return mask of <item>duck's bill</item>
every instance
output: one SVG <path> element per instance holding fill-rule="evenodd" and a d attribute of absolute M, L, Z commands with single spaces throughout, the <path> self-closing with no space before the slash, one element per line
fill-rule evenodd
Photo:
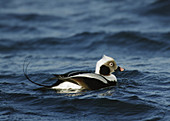
<path fill-rule="evenodd" d="M 117 70 L 122 72 L 122 71 L 126 70 L 125 69 L 119 66 L 118 66 Z"/>

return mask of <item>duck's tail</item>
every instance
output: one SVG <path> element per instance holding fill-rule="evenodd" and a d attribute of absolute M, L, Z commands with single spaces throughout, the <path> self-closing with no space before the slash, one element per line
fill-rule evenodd
<path fill-rule="evenodd" d="M 31 80 L 27 73 L 27 69 L 30 63 L 30 60 L 26 65 L 26 58 L 23 65 L 23 71 L 24 75 L 27 79 L 28 80 L 33 83 L 39 86 L 41 86 L 47 88 L 52 88 L 52 87 L 57 85 L 61 83 L 62 82 L 58 81 L 55 83 L 51 85 L 44 85 Z M 48 80 L 57 79 L 57 77 L 56 77 L 52 78 L 51 78 Z"/>

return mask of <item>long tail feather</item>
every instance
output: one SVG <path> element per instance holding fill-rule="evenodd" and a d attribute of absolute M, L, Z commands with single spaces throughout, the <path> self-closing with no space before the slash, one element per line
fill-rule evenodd
<path fill-rule="evenodd" d="M 27 73 L 27 70 L 29 69 L 27 69 L 30 63 L 30 60 L 26 65 L 26 58 L 24 61 L 23 67 L 23 71 L 24 75 L 27 79 L 28 80 L 33 83 L 39 86 L 43 86 L 44 87 L 49 88 L 53 87 L 54 84 L 49 86 L 47 85 L 40 84 L 35 82 L 30 79 Z M 54 79 L 54 78 L 53 77 L 53 79 Z"/>

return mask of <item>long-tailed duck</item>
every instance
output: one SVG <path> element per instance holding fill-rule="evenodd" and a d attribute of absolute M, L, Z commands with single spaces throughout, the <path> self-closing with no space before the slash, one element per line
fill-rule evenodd
<path fill-rule="evenodd" d="M 43 85 L 35 82 L 30 79 L 27 74 L 27 66 L 26 69 L 24 67 L 23 69 L 25 77 L 30 81 L 35 84 L 41 86 L 54 89 L 81 89 L 94 90 L 107 87 L 116 85 L 117 81 L 117 80 L 116 76 L 112 74 L 113 72 L 118 71 L 124 71 L 124 69 L 118 66 L 117 65 L 114 59 L 105 55 L 96 63 L 96 66 L 95 73 L 86 72 L 80 71 L 75 71 L 60 75 L 54 74 L 55 78 L 57 78 L 58 79 L 56 83 L 50 86 Z"/>

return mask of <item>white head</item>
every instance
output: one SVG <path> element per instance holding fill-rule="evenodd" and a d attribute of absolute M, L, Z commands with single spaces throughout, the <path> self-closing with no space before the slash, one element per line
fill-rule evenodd
<path fill-rule="evenodd" d="M 103 56 L 96 64 L 96 68 L 95 72 L 96 74 L 100 74 L 105 76 L 109 75 L 114 72 L 119 68 L 121 67 L 118 67 L 114 59 L 105 55 L 103 55 Z M 125 70 L 122 68 L 120 68 L 124 70 L 119 70 L 121 71 Z"/>

